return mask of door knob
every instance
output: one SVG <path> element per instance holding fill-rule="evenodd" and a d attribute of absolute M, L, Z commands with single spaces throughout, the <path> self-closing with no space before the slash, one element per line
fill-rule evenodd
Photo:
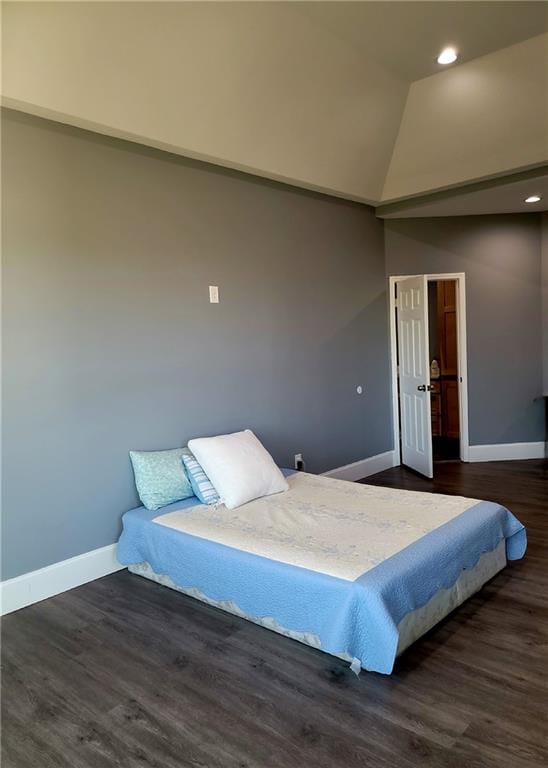
<path fill-rule="evenodd" d="M 417 388 L 418 392 L 419 391 L 425 392 L 426 390 L 426 385 L 418 385 Z"/>

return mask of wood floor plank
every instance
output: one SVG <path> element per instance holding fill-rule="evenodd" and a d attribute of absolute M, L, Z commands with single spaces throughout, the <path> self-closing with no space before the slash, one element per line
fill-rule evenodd
<path fill-rule="evenodd" d="M 540 460 L 481 464 L 441 463 L 432 482 L 399 466 L 368 479 L 366 483 L 491 499 L 508 506 L 528 528 L 529 548 L 525 560 L 512 564 L 399 658 L 392 677 L 363 672 L 357 679 L 343 662 L 123 571 L 6 616 L 2 628 L 2 765 L 11 768 L 282 768 L 300 766 L 360 768 L 537 768 L 548 764 L 546 720 L 548 652 L 548 464 Z"/>

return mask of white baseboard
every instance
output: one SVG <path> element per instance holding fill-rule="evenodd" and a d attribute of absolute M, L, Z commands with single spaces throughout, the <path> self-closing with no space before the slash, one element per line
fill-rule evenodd
<path fill-rule="evenodd" d="M 118 561 L 116 557 L 116 544 L 112 544 L 19 576 L 11 579 L 0 582 L 0 615 L 4 615 L 76 587 L 124 568 Z"/>
<path fill-rule="evenodd" d="M 537 459 L 545 457 L 545 442 L 531 442 L 529 443 L 507 443 L 488 445 L 470 445 L 468 460 L 471 462 L 478 462 L 512 460 Z"/>
<path fill-rule="evenodd" d="M 0 583 L 0 615 L 4 615 L 71 589 L 124 568 L 116 559 L 116 545 L 112 544 L 19 576 Z M 344 480 L 357 480 L 388 468 L 394 466 L 394 451 L 390 451 L 323 473 L 324 475 Z"/>
<path fill-rule="evenodd" d="M 124 568 L 116 559 L 116 545 L 112 544 L 22 575 L 0 583 L 0 615 L 4 615 L 71 589 Z M 474 446 L 469 446 L 469 461 L 473 462 L 530 459 L 543 458 L 545 454 L 545 442 L 533 442 Z M 355 481 L 395 466 L 395 451 L 392 450 L 321 473 L 325 476 L 345 480 Z"/>
<path fill-rule="evenodd" d="M 355 481 L 382 471 L 395 466 L 395 454 L 393 450 L 382 453 L 321 473 L 325 476 L 344 480 Z"/>

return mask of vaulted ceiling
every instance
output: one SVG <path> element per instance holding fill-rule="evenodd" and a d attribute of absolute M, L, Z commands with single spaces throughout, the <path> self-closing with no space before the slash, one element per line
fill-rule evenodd
<path fill-rule="evenodd" d="M 469 2 L 465 0 L 434 2 L 395 1 L 390 2 L 293 2 L 292 7 L 303 13 L 362 54 L 375 60 L 394 75 L 408 82 L 421 79 L 441 71 L 436 59 L 442 47 L 452 44 L 458 48 L 460 63 L 466 62 L 537 35 L 546 29 L 547 7 L 544 2 Z"/>
<path fill-rule="evenodd" d="M 340 2 L 3 2 L 3 103 L 11 107 L 252 173 L 376 205 L 413 200 L 432 193 L 495 179 L 500 190 L 500 176 L 536 169 L 548 163 L 548 4 L 539 2 Z M 435 60 L 441 48 L 450 43 L 460 51 L 457 63 L 444 69 Z"/>

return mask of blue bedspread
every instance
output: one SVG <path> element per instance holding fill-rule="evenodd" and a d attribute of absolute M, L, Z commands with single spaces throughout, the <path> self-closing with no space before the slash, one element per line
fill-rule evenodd
<path fill-rule="evenodd" d="M 193 497 L 153 512 L 140 507 L 123 515 L 123 531 L 118 546 L 118 560 L 124 565 L 148 562 L 156 573 L 169 576 L 177 585 L 185 588 L 194 587 L 214 601 L 234 601 L 247 616 L 258 618 L 271 617 L 288 630 L 317 634 L 324 651 L 335 654 L 347 653 L 358 659 L 364 669 L 391 674 L 398 647 L 398 624 L 406 614 L 424 605 L 441 589 L 453 586 L 464 569 L 474 567 L 483 553 L 493 551 L 505 538 L 507 559 L 512 560 L 523 558 L 527 545 L 525 528 L 507 509 L 495 503 L 482 501 L 365 573 L 354 581 L 349 581 L 255 555 L 153 523 L 154 518 L 166 513 L 195 506 L 199 501 Z"/>

